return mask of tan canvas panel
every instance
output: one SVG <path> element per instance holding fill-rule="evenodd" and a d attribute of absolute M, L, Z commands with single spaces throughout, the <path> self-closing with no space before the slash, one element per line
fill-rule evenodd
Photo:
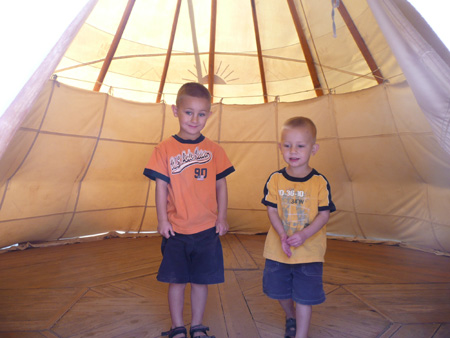
<path fill-rule="evenodd" d="M 271 173 L 279 168 L 276 161 L 278 148 L 276 144 L 248 143 L 250 144 L 227 143 L 221 144 L 235 167 L 236 171 L 227 178 L 229 195 L 229 200 L 228 204 L 230 208 L 245 209 L 263 209 L 264 207 L 260 202 L 263 196 L 263 188 L 266 181 Z"/>
<path fill-rule="evenodd" d="M 355 212 L 349 211 L 341 211 L 339 208 L 338 211 L 333 214 L 327 226 L 327 234 L 333 236 L 350 239 L 365 239 L 367 238 L 361 228 L 360 223 L 358 217 Z"/>
<path fill-rule="evenodd" d="M 274 103 L 269 105 L 241 106 L 225 106 L 222 112 L 221 135 L 221 141 L 225 142 L 229 141 L 238 142 L 263 142 L 274 141 L 276 137 L 275 118 L 275 107 Z M 239 125 L 239 128 L 237 124 L 237 120 Z"/>
<path fill-rule="evenodd" d="M 333 103 L 336 116 L 336 124 L 338 135 L 343 138 L 348 137 L 360 137 L 364 136 L 392 134 L 397 132 L 390 108 L 389 103 L 386 99 L 386 95 L 384 87 L 381 86 L 368 90 L 359 91 L 354 95 L 345 94 L 333 97 Z"/>
<path fill-rule="evenodd" d="M 97 95 L 93 92 L 80 89 L 69 88 L 67 85 L 55 85 L 51 102 L 48 106 L 41 130 L 51 132 L 73 135 L 79 135 L 95 137 L 98 135 L 100 130 L 105 106 L 106 95 Z"/>
<path fill-rule="evenodd" d="M 55 82 L 47 81 L 45 86 L 42 88 L 41 92 L 29 113 L 22 124 L 22 128 L 28 128 L 37 130 L 40 128 L 43 119 L 45 115 L 54 90 Z"/>
<path fill-rule="evenodd" d="M 11 180 L 4 198 L 0 220 L 49 215 L 73 210 L 76 199 L 76 192 L 77 182 L 83 174 L 95 145 L 95 140 L 86 138 L 40 134 L 26 160 Z"/>
<path fill-rule="evenodd" d="M 138 142 L 158 144 L 161 138 L 164 115 L 161 105 L 155 104 L 145 104 L 123 100 L 111 97 L 108 101 L 105 117 L 102 129 L 101 137 L 107 139 Z"/>
<path fill-rule="evenodd" d="M 405 82 L 393 85 L 386 88 L 390 107 L 399 133 L 431 133 L 432 130 L 425 116 L 418 105 L 414 96 L 410 89 Z"/>
<path fill-rule="evenodd" d="M 142 222 L 141 231 L 157 231 L 157 226 L 158 224 L 157 219 L 156 208 L 154 207 L 147 207 L 145 212 L 145 216 Z"/>
<path fill-rule="evenodd" d="M 337 137 L 334 113 L 332 109 L 331 100 L 332 100 L 331 96 L 324 96 L 316 99 L 306 100 L 296 103 L 280 103 L 278 106 L 278 125 L 280 129 L 284 122 L 290 118 L 297 116 L 304 116 L 310 118 L 316 126 L 317 130 L 317 142 L 320 143 L 322 139 L 334 138 Z"/>
<path fill-rule="evenodd" d="M 242 210 L 231 208 L 228 211 L 228 220 L 230 227 L 230 232 L 247 233 L 264 233 L 268 231 L 270 224 L 265 207 L 261 204 L 263 208 L 262 210 Z"/>
<path fill-rule="evenodd" d="M 392 234 L 396 233 L 395 239 L 400 243 L 409 243 L 414 247 L 423 245 L 426 247 L 439 247 L 434 234 L 431 230 L 430 222 L 415 219 L 392 216 L 382 216 L 359 214 L 358 217 L 367 238 L 379 239 L 384 240 L 393 238 Z"/>
<path fill-rule="evenodd" d="M 125 208 L 105 210 L 98 210 L 86 212 L 77 212 L 72 221 L 68 230 L 63 236 L 65 238 L 69 238 L 82 236 L 87 233 L 95 234 L 109 232 L 111 228 L 115 231 L 136 232 L 138 231 L 143 215 L 143 207 L 131 207 L 129 208 Z"/>
<path fill-rule="evenodd" d="M 96 148 L 95 155 L 91 163 L 88 171 L 81 185 L 79 200 L 77 210 L 81 211 L 116 208 L 144 205 L 147 192 L 146 178 L 142 174 L 143 171 L 154 146 L 132 143 L 108 141 L 100 141 Z"/>
<path fill-rule="evenodd" d="M 36 138 L 37 132 L 29 130 L 20 129 L 14 136 L 9 146 L 4 155 L 4 163 L 0 168 L 0 184 L 2 185 L 6 183 L 14 174 L 20 166 L 22 162 L 27 155 L 33 143 Z"/>
<path fill-rule="evenodd" d="M 4 247 L 13 244 L 27 242 L 39 242 L 52 241 L 58 239 L 60 234 L 64 231 L 65 225 L 70 218 L 66 218 L 71 215 L 60 214 L 55 215 L 49 215 L 44 217 L 26 218 L 21 218 L 14 220 L 4 221 L 0 221 L 0 225 L 2 233 L 0 237 L 0 247 Z"/>

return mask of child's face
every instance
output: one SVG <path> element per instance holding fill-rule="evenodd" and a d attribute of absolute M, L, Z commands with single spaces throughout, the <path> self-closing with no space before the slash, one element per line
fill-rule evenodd
<path fill-rule="evenodd" d="M 210 109 L 210 103 L 207 99 L 189 96 L 183 96 L 178 106 L 173 105 L 172 108 L 174 116 L 178 118 L 180 127 L 178 135 L 180 138 L 188 140 L 194 140 L 200 137 L 202 131 L 206 124 L 207 120 L 211 114 Z"/>
<path fill-rule="evenodd" d="M 279 146 L 285 161 L 292 170 L 299 174 L 308 174 L 310 170 L 309 163 L 310 156 L 315 154 L 319 150 L 319 145 L 315 143 L 315 141 L 311 131 L 308 127 L 298 127 L 294 128 L 287 128 L 283 129 L 282 134 L 281 142 Z"/>

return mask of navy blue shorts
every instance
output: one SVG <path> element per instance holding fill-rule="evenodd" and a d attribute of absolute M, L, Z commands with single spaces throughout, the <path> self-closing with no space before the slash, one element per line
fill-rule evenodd
<path fill-rule="evenodd" d="M 157 276 L 158 281 L 169 283 L 178 283 L 183 284 L 187 283 L 202 284 L 216 284 L 224 282 L 224 272 L 223 253 L 219 235 L 214 227 L 195 234 L 186 235 L 177 233 L 167 239 L 163 237 L 161 247 L 163 258 Z"/>
<path fill-rule="evenodd" d="M 291 299 L 297 303 L 305 305 L 316 305 L 325 302 L 325 293 L 323 287 L 322 277 L 323 271 L 323 262 L 295 264 L 288 264 L 277 262 L 266 258 L 265 268 L 263 275 L 263 291 L 269 298 L 280 300 Z"/>

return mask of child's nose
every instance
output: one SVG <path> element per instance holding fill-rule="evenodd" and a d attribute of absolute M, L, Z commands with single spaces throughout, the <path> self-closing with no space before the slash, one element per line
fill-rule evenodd
<path fill-rule="evenodd" d="M 197 122 L 198 120 L 198 118 L 197 114 L 193 114 L 191 119 L 193 123 L 194 122 Z"/>

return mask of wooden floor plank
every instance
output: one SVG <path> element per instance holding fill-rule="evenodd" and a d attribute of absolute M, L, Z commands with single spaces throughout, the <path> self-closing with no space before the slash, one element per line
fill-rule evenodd
<path fill-rule="evenodd" d="M 227 326 L 225 322 L 225 318 L 222 305 L 219 288 L 219 285 L 209 285 L 209 292 L 205 312 L 204 316 L 203 325 L 204 325 L 210 328 L 209 334 L 216 336 L 216 338 L 228 338 L 227 330 Z M 187 320 L 186 323 L 190 323 Z"/>
<path fill-rule="evenodd" d="M 408 324 L 417 323 L 450 322 L 450 283 L 429 284 L 399 284 L 377 285 L 349 285 L 345 287 L 359 296 L 359 298 L 370 304 L 384 314 L 393 321 Z"/>
<path fill-rule="evenodd" d="M 448 324 L 444 324 L 440 325 L 440 326 L 436 333 L 433 337 L 434 338 L 446 338 L 450 337 L 450 323 L 446 323 Z"/>
<path fill-rule="evenodd" d="M 243 270 L 257 269 L 258 267 L 255 262 L 245 248 L 239 239 L 235 235 L 231 235 L 222 237 L 228 244 L 236 260 L 239 265 L 234 269 L 245 269 Z"/>
<path fill-rule="evenodd" d="M 34 331 L 34 332 L 28 331 L 30 332 L 24 331 L 20 332 L 0 332 L 0 338 L 44 338 L 49 337 L 42 333 Z M 54 336 L 50 338 L 56 338 L 58 337 Z"/>
<path fill-rule="evenodd" d="M 223 248 L 224 268 L 227 270 L 239 269 L 240 265 L 233 252 L 228 240 L 225 238 L 221 238 L 222 250 Z"/>
<path fill-rule="evenodd" d="M 439 324 L 410 324 L 408 325 L 402 325 L 390 338 L 432 338 L 439 327 Z"/>
<path fill-rule="evenodd" d="M 73 287 L 84 287 L 103 284 L 156 272 L 161 260 L 161 255 L 159 247 L 160 238 L 156 237 L 137 239 L 115 238 L 97 242 L 93 242 L 45 248 L 36 248 L 19 252 L 11 252 L 0 255 L 0 287 L 5 288 L 50 288 Z M 26 267 L 27 274 L 26 278 L 13 278 L 23 273 L 24 267 Z M 14 265 L 9 262 L 9 257 L 18 264 Z M 131 245 L 133 250 L 128 252 Z"/>
<path fill-rule="evenodd" d="M 397 246 L 392 246 L 377 244 L 370 244 L 332 240 L 328 240 L 327 244 L 328 248 L 325 258 L 326 263 L 324 275 L 328 282 L 345 284 L 356 283 L 445 283 L 450 280 L 450 261 L 449 257 L 443 256 L 439 256 L 429 253 L 408 249 Z M 355 252 L 364 252 L 364 255 L 355 255 Z"/>
<path fill-rule="evenodd" d="M 148 324 L 149 322 L 154 323 L 167 319 L 168 307 L 165 297 L 161 296 L 150 299 L 137 296 L 128 298 L 120 297 L 100 297 L 95 292 L 90 291 L 60 320 L 52 327 L 52 331 L 62 337 L 80 336 L 94 334 L 99 337 L 112 337 L 119 334 L 124 334 L 129 331 Z"/>
<path fill-rule="evenodd" d="M 73 299 L 78 299 L 79 295 L 84 290 L 72 288 L 66 288 L 64 289 L 25 289 L 19 291 L 15 289 L 11 290 L 0 290 L 0 331 L 29 330 L 44 330 L 48 328 L 52 320 L 59 318 L 67 309 L 72 303 Z"/>
<path fill-rule="evenodd" d="M 380 334 L 377 338 L 389 338 L 393 336 L 402 326 L 402 324 L 398 323 L 392 323 L 387 327 L 385 331 Z"/>
<path fill-rule="evenodd" d="M 228 336 L 238 338 L 258 337 L 258 331 L 252 317 L 241 291 L 238 283 L 233 271 L 226 271 L 225 275 L 226 283 L 219 285 L 219 289 L 227 326 Z"/>

